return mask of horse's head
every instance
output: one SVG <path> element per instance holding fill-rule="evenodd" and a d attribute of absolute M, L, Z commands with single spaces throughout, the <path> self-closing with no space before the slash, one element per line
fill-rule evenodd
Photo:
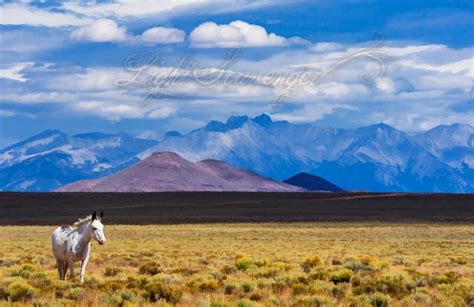
<path fill-rule="evenodd" d="M 92 216 L 92 218 L 90 224 L 90 230 L 92 233 L 92 238 L 102 245 L 105 244 L 106 240 L 104 232 L 104 225 L 102 224 L 103 212 L 103 210 L 100 215 L 101 216 L 97 216 L 95 211 Z"/>

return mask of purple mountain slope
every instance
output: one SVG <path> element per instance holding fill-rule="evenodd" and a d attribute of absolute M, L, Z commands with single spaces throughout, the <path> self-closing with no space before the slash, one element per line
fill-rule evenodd
<path fill-rule="evenodd" d="M 161 152 L 153 154 L 147 158 L 115 174 L 99 179 L 83 180 L 63 186 L 56 191 L 69 192 L 150 192 L 173 191 L 236 191 L 281 192 L 303 191 L 304 189 L 271 180 L 246 170 L 235 168 L 223 162 L 214 160 L 206 160 L 193 163 L 172 152 Z"/>

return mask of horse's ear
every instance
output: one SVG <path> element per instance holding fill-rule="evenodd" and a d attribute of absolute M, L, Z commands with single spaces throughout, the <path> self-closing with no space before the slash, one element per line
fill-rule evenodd
<path fill-rule="evenodd" d="M 100 216 L 100 220 L 104 219 L 103 218 L 103 213 L 105 212 L 101 211 Z"/>
<path fill-rule="evenodd" d="M 94 211 L 92 216 L 92 220 L 98 219 L 97 218 L 97 216 L 95 211 Z"/>

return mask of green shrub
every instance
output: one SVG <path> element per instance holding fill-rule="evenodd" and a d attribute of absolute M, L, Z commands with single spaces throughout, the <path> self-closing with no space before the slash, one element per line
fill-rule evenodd
<path fill-rule="evenodd" d="M 67 297 L 69 299 L 73 300 L 77 300 L 83 295 L 85 291 L 84 289 L 79 287 L 75 287 L 75 288 L 70 289 L 68 294 Z"/>
<path fill-rule="evenodd" d="M 85 278 L 84 283 L 81 285 L 85 288 L 87 288 L 91 289 L 99 287 L 99 286 L 101 283 L 101 281 L 97 278 L 95 276 L 91 275 L 90 277 Z"/>
<path fill-rule="evenodd" d="M 241 257 L 243 258 L 237 258 L 235 261 L 235 265 L 238 270 L 245 271 L 251 267 L 254 266 L 254 261 L 248 258 Z"/>
<path fill-rule="evenodd" d="M 36 291 L 33 287 L 27 284 L 26 282 L 16 281 L 17 282 L 13 282 L 8 286 L 7 291 L 9 299 L 14 302 L 16 301 L 25 300 L 30 300 L 34 295 Z"/>
<path fill-rule="evenodd" d="M 236 304 L 237 307 L 252 307 L 253 305 L 254 304 L 250 301 L 246 299 L 241 299 L 237 301 Z"/>
<path fill-rule="evenodd" d="M 307 284 L 311 281 L 310 280 L 307 276 L 303 275 L 298 275 L 300 276 L 296 276 L 292 278 L 291 277 L 290 284 L 299 283 L 303 284 Z"/>
<path fill-rule="evenodd" d="M 267 262 L 264 260 L 255 260 L 254 263 L 256 266 L 260 268 L 261 267 L 263 267 L 267 265 Z"/>
<path fill-rule="evenodd" d="M 338 258 L 335 258 L 331 259 L 331 264 L 334 265 L 341 265 L 342 263 L 342 261 Z"/>
<path fill-rule="evenodd" d="M 462 307 L 467 306 L 472 307 L 470 305 L 466 305 L 466 304 L 462 297 L 461 297 L 457 295 L 451 295 L 453 296 L 449 296 L 449 298 L 443 302 L 442 306 L 447 306 Z"/>
<path fill-rule="evenodd" d="M 306 296 L 300 296 L 296 297 L 296 300 L 295 305 L 298 306 L 315 306 L 319 307 L 319 306 L 323 307 L 324 306 L 331 306 L 335 305 L 332 302 L 331 298 L 324 296 L 320 295 L 316 295 L 310 296 L 304 295 Z"/>
<path fill-rule="evenodd" d="M 41 291 L 51 288 L 53 284 L 53 280 L 44 272 L 35 272 L 33 273 L 32 273 L 29 279 L 29 284 L 36 288 L 43 290 Z"/>
<path fill-rule="evenodd" d="M 373 268 L 371 264 L 369 262 L 365 261 L 364 261 L 351 260 L 344 263 L 344 267 L 351 270 L 355 272 L 361 271 L 369 271 L 373 270 Z"/>
<path fill-rule="evenodd" d="M 35 307 L 47 307 L 51 306 L 51 303 L 47 300 L 43 300 L 39 299 L 41 300 L 36 300 L 32 302 L 32 306 Z"/>
<path fill-rule="evenodd" d="M 280 299 L 276 296 L 272 294 L 267 297 L 265 301 L 264 306 L 282 306 L 283 304 Z"/>
<path fill-rule="evenodd" d="M 448 272 L 441 275 L 439 275 L 433 276 L 431 280 L 431 284 L 435 285 L 440 284 L 453 284 L 459 279 L 459 275 L 455 272 Z"/>
<path fill-rule="evenodd" d="M 335 284 L 342 283 L 346 283 L 350 281 L 352 276 L 352 271 L 351 271 L 347 269 L 343 269 L 332 273 L 330 276 L 330 280 Z"/>
<path fill-rule="evenodd" d="M 376 286 L 375 281 L 373 278 L 369 277 L 365 277 L 361 278 L 360 276 L 353 276 L 351 279 L 352 291 L 354 295 L 356 295 L 371 294 L 376 292 Z"/>
<path fill-rule="evenodd" d="M 466 305 L 470 306 L 474 306 L 474 289 L 472 286 L 469 290 L 465 291 L 461 290 L 461 294 L 465 301 Z"/>
<path fill-rule="evenodd" d="M 255 284 L 249 281 L 244 281 L 246 282 L 243 282 L 241 286 L 244 292 L 247 293 L 248 293 L 255 289 Z"/>
<path fill-rule="evenodd" d="M 319 256 L 315 255 L 306 259 L 305 260 L 301 265 L 304 271 L 307 272 L 308 272 L 314 267 L 321 265 L 321 260 Z"/>
<path fill-rule="evenodd" d="M 204 281 L 200 283 L 199 282 L 198 288 L 202 291 L 214 291 L 218 289 L 219 287 L 219 285 L 217 281 L 212 279 Z"/>
<path fill-rule="evenodd" d="M 32 264 L 33 262 L 33 256 L 31 255 L 25 255 L 27 256 L 23 256 L 20 261 L 20 263 L 27 264 Z"/>
<path fill-rule="evenodd" d="M 280 271 L 284 271 L 287 272 L 294 268 L 294 265 L 291 264 L 286 262 L 272 262 L 270 266 L 271 267 L 276 269 Z"/>
<path fill-rule="evenodd" d="M 452 258 L 450 259 L 451 263 L 457 264 L 459 265 L 463 265 L 467 264 L 467 259 L 462 257 L 458 257 L 456 258 Z"/>
<path fill-rule="evenodd" d="M 117 279 L 111 279 L 106 281 L 100 285 L 100 288 L 112 291 L 115 291 L 123 288 L 127 285 L 121 280 Z"/>
<path fill-rule="evenodd" d="M 280 293 L 285 291 L 288 287 L 288 283 L 287 279 L 280 277 L 279 277 L 271 284 L 272 290 L 275 293 Z"/>
<path fill-rule="evenodd" d="M 358 307 L 361 306 L 369 306 L 371 305 L 371 301 L 368 295 L 362 294 L 364 295 L 355 295 L 349 296 L 343 299 L 341 303 L 342 306 Z"/>
<path fill-rule="evenodd" d="M 261 278 L 257 279 L 257 287 L 260 289 L 271 288 L 271 286 L 274 280 L 269 278 Z"/>
<path fill-rule="evenodd" d="M 104 273 L 104 275 L 108 277 L 112 277 L 117 275 L 122 272 L 123 272 L 123 270 L 119 268 L 115 267 L 106 267 Z"/>
<path fill-rule="evenodd" d="M 142 277 L 138 279 L 130 276 L 128 276 L 125 282 L 126 288 L 133 289 L 145 289 L 148 284 L 150 283 L 150 279 L 147 277 Z"/>
<path fill-rule="evenodd" d="M 155 275 L 162 272 L 162 270 L 159 264 L 153 261 L 145 263 L 141 267 L 140 265 L 139 272 L 140 274 Z"/>
<path fill-rule="evenodd" d="M 229 284 L 226 284 L 224 288 L 224 292 L 226 295 L 230 295 L 234 293 L 234 292 L 237 287 L 236 285 L 232 283 L 227 283 Z"/>
<path fill-rule="evenodd" d="M 309 290 L 310 294 L 314 294 L 323 295 L 329 296 L 332 295 L 332 289 L 334 288 L 334 284 L 330 282 L 326 281 L 318 280 L 314 280 L 309 286 Z"/>
<path fill-rule="evenodd" d="M 11 272 L 10 276 L 15 277 L 21 277 L 25 279 L 29 279 L 32 274 L 32 273 L 36 271 L 35 267 L 29 264 L 25 265 L 24 265 L 20 268 L 16 270 L 12 271 L 12 274 Z"/>
<path fill-rule="evenodd" d="M 401 298 L 409 293 L 409 287 L 404 276 L 402 275 L 383 275 L 375 278 L 375 289 L 380 292 L 391 295 L 392 297 Z"/>
<path fill-rule="evenodd" d="M 425 287 L 429 285 L 430 281 L 430 277 L 428 273 L 423 273 L 419 272 L 414 269 L 409 269 L 411 270 L 406 270 L 410 275 L 412 279 L 412 280 L 408 282 L 408 285 L 409 289 L 413 289 L 421 287 Z"/>
<path fill-rule="evenodd" d="M 428 306 L 433 305 L 432 299 L 431 298 L 428 294 L 422 293 L 415 293 L 405 298 L 404 298 L 400 301 L 400 305 L 403 307 L 410 307 L 415 305 Z"/>
<path fill-rule="evenodd" d="M 0 287 L 0 300 L 7 300 L 8 298 L 8 294 L 7 289 L 3 288 L 5 287 Z"/>
<path fill-rule="evenodd" d="M 71 288 L 71 283 L 68 281 L 58 280 L 54 280 L 52 285 L 51 288 L 52 292 L 54 292 L 57 299 L 58 298 L 63 298 L 64 294 Z"/>
<path fill-rule="evenodd" d="M 293 295 L 299 295 L 308 293 L 308 288 L 305 284 L 299 283 L 294 283 L 291 287 Z"/>
<path fill-rule="evenodd" d="M 257 292 L 253 293 L 252 293 L 249 298 L 250 298 L 251 301 L 261 301 L 263 299 L 263 295 L 261 293 Z"/>
<path fill-rule="evenodd" d="M 279 273 L 279 270 L 278 270 L 274 268 L 262 267 L 264 268 L 260 268 L 258 272 L 255 275 L 256 278 L 262 278 L 260 277 L 267 278 L 272 278 L 276 277 Z"/>
<path fill-rule="evenodd" d="M 145 305 L 142 299 L 136 295 L 136 294 L 129 290 L 122 290 L 115 293 L 112 294 L 114 295 L 109 295 L 107 299 L 107 303 L 108 305 L 119 306 L 141 306 Z"/>
<path fill-rule="evenodd" d="M 221 270 L 221 272 L 224 274 L 228 274 L 226 275 L 232 274 L 236 272 L 236 269 L 233 267 L 229 265 L 225 265 Z"/>
<path fill-rule="evenodd" d="M 348 283 L 341 283 L 339 284 L 334 286 L 331 291 L 333 296 L 340 299 L 344 297 L 345 297 L 347 291 L 349 290 L 350 286 Z"/>
<path fill-rule="evenodd" d="M 386 307 L 390 305 L 391 297 L 382 293 L 375 293 L 370 296 L 370 302 L 372 306 L 379 307 Z"/>
<path fill-rule="evenodd" d="M 329 280 L 330 274 L 326 271 L 322 269 L 318 268 L 318 269 L 311 271 L 310 275 L 309 273 L 309 278 L 312 280 Z"/>
<path fill-rule="evenodd" d="M 369 277 L 359 278 L 361 277 L 355 276 L 351 281 L 353 288 L 353 293 L 357 295 L 362 294 L 372 294 L 376 292 L 380 292 L 391 296 L 399 299 L 405 296 L 410 293 L 410 287 L 408 283 L 403 275 L 382 275 L 375 278 Z"/>
<path fill-rule="evenodd" d="M 172 304 L 177 304 L 182 296 L 182 291 L 178 288 L 174 286 L 167 285 L 157 282 L 150 284 L 146 287 L 145 298 L 152 302 L 156 302 L 163 299 Z"/>

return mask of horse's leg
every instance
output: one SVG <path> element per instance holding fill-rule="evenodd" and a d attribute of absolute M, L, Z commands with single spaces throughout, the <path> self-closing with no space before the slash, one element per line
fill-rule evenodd
<path fill-rule="evenodd" d="M 62 280 L 62 260 L 61 262 L 58 258 L 57 260 L 57 268 L 60 280 L 61 278 Z"/>
<path fill-rule="evenodd" d="M 68 262 L 70 273 L 70 277 L 72 280 L 75 276 L 74 271 L 74 262 L 73 260 L 68 258 Z"/>
<path fill-rule="evenodd" d="M 82 260 L 81 264 L 80 275 L 80 283 L 82 284 L 84 280 L 84 278 L 85 270 L 89 260 L 89 257 L 87 257 L 83 260 Z"/>
<path fill-rule="evenodd" d="M 67 261 L 62 261 L 63 275 L 62 280 L 65 280 L 66 278 L 66 276 L 68 268 Z"/>

